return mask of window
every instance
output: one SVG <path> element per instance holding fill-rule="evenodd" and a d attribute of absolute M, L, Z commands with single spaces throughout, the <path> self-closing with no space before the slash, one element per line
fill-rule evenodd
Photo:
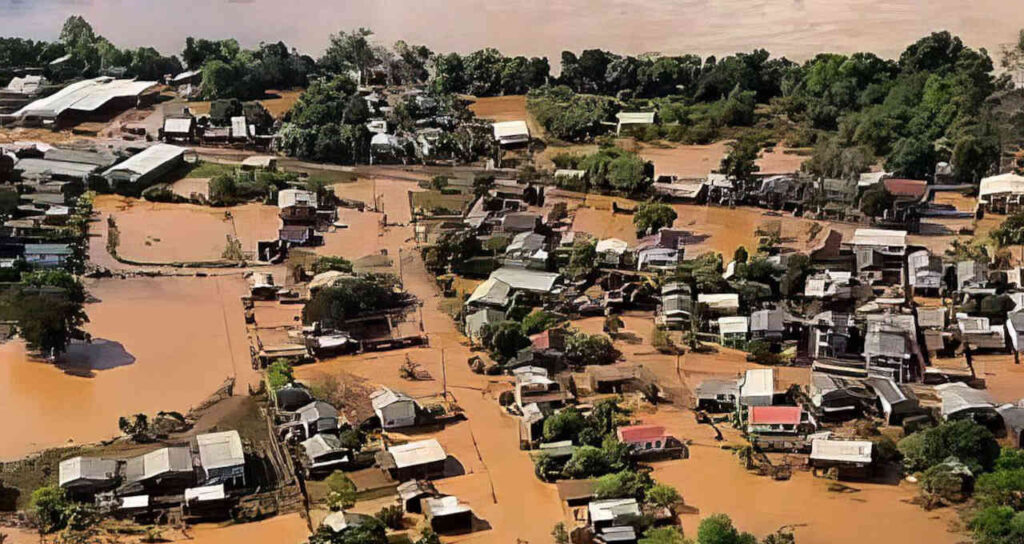
<path fill-rule="evenodd" d="M 651 442 L 646 442 L 645 445 L 645 449 L 650 450 L 652 446 Z"/>
<path fill-rule="evenodd" d="M 657 440 L 655 443 L 655 448 L 656 448 L 660 449 L 662 446 L 662 442 L 661 440 Z"/>

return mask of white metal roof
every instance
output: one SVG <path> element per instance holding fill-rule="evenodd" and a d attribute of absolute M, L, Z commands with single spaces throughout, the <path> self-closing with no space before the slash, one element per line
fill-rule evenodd
<path fill-rule="evenodd" d="M 654 123 L 655 117 L 655 112 L 620 112 L 615 115 L 619 123 L 624 125 L 629 124 L 650 124 Z"/>
<path fill-rule="evenodd" d="M 188 70 L 190 71 L 185 71 L 178 74 L 171 79 L 172 84 L 190 79 L 195 76 L 201 74 L 201 70 Z"/>
<path fill-rule="evenodd" d="M 740 387 L 742 397 L 763 396 L 770 396 L 774 394 L 774 373 L 772 369 L 750 369 L 746 371 Z"/>
<path fill-rule="evenodd" d="M 63 486 L 77 480 L 91 480 L 102 481 L 114 479 L 117 473 L 118 462 L 114 460 L 81 456 L 62 461 L 59 465 L 59 485 Z"/>
<path fill-rule="evenodd" d="M 186 489 L 184 493 L 186 503 L 194 501 L 199 502 L 214 500 L 220 500 L 226 498 L 225 488 L 223 484 L 191 488 Z"/>
<path fill-rule="evenodd" d="M 168 447 L 159 449 L 129 460 L 126 467 L 126 478 L 131 481 L 151 478 L 163 474 L 175 472 L 189 472 L 193 470 L 191 453 L 187 447 Z"/>
<path fill-rule="evenodd" d="M 1007 173 L 999 175 L 983 178 L 980 182 L 979 193 L 979 197 L 985 197 L 993 194 L 1006 193 L 1024 193 L 1024 177 L 1013 173 Z"/>
<path fill-rule="evenodd" d="M 550 272 L 543 272 L 525 269 L 502 267 L 492 272 L 490 278 L 496 279 L 509 285 L 512 289 L 545 292 L 551 292 L 560 276 L 559 274 Z"/>
<path fill-rule="evenodd" d="M 619 517 L 632 515 L 639 516 L 640 510 L 636 499 L 630 498 L 624 499 L 614 499 L 594 501 L 588 504 L 588 508 L 591 522 L 612 521 Z"/>
<path fill-rule="evenodd" d="M 853 463 L 872 463 L 872 450 L 873 444 L 869 441 L 813 439 L 810 459 L 848 462 Z"/>
<path fill-rule="evenodd" d="M 377 411 L 385 407 L 398 402 L 416 402 L 413 398 L 404 393 L 395 391 L 386 387 L 377 390 L 370 395 L 371 403 L 374 410 Z"/>
<path fill-rule="evenodd" d="M 855 245 L 880 246 L 907 246 L 907 231 L 899 230 L 873 229 L 857 229 L 851 243 Z"/>
<path fill-rule="evenodd" d="M 157 144 L 146 149 L 123 162 L 112 167 L 105 171 L 103 175 L 108 176 L 116 172 L 125 172 L 131 174 L 133 178 L 140 177 L 162 166 L 167 163 L 180 157 L 184 154 L 186 148 L 167 144 Z"/>
<path fill-rule="evenodd" d="M 244 464 L 244 452 L 239 433 L 234 430 L 204 434 L 196 436 L 201 464 L 207 470 L 219 468 L 239 466 Z"/>
<path fill-rule="evenodd" d="M 37 115 L 47 117 L 55 117 L 68 110 L 90 112 L 100 108 L 108 102 L 116 98 L 138 96 L 158 83 L 149 81 L 119 80 L 102 77 L 71 84 L 52 95 L 35 101 L 18 110 L 14 115 L 20 117 L 31 115 Z"/>
<path fill-rule="evenodd" d="M 743 334 L 747 333 L 749 329 L 748 318 L 745 316 L 730 316 L 718 318 L 719 330 L 721 334 Z"/>
<path fill-rule="evenodd" d="M 529 130 L 525 121 L 519 120 L 515 121 L 496 122 L 493 124 L 494 136 L 498 140 L 521 137 L 529 137 Z"/>
<path fill-rule="evenodd" d="M 278 192 L 278 207 L 283 209 L 288 207 L 297 205 L 308 206 L 316 206 L 316 194 L 310 191 L 299 189 L 283 189 Z"/>
<path fill-rule="evenodd" d="M 491 303 L 500 305 L 504 305 L 507 301 L 511 288 L 508 284 L 493 277 L 492 277 L 477 286 L 467 300 L 467 304 L 477 302 Z"/>
<path fill-rule="evenodd" d="M 858 182 L 858 187 L 866 187 L 874 185 L 882 181 L 886 178 L 891 177 L 892 173 L 882 172 L 869 172 L 860 174 Z"/>
<path fill-rule="evenodd" d="M 244 116 L 236 116 L 231 118 L 231 136 L 234 138 L 247 138 L 249 135 L 248 125 Z"/>
<path fill-rule="evenodd" d="M 194 122 L 194 118 L 188 117 L 183 118 L 166 118 L 164 121 L 164 132 L 174 134 L 186 134 L 190 132 Z"/>
<path fill-rule="evenodd" d="M 426 464 L 436 462 L 443 461 L 447 458 L 447 454 L 436 439 L 428 439 L 390 447 L 389 446 L 388 451 L 394 458 L 396 467 L 401 468 Z"/>
<path fill-rule="evenodd" d="M 148 508 L 149 504 L 149 495 L 137 495 L 135 496 L 127 496 L 121 498 L 121 508 L 126 509 Z"/>
<path fill-rule="evenodd" d="M 995 409 L 997 405 L 987 391 L 975 389 L 961 382 L 954 382 L 935 386 L 935 390 L 939 395 L 942 401 L 941 414 L 945 418 L 966 410 L 980 410 Z"/>
<path fill-rule="evenodd" d="M 425 512 L 429 512 L 432 517 L 437 517 L 453 515 L 470 512 L 471 508 L 467 505 L 460 503 L 457 497 L 453 496 L 444 496 L 444 497 L 424 499 Z"/>

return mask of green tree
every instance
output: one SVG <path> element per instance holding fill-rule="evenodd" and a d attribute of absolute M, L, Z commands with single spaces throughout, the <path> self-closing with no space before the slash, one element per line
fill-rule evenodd
<path fill-rule="evenodd" d="M 885 186 L 877 185 L 865 191 L 861 199 L 860 206 L 861 211 L 872 218 L 876 218 L 882 215 L 891 208 L 896 198 L 883 187 Z"/>
<path fill-rule="evenodd" d="M 564 318 L 554 313 L 543 310 L 536 310 L 525 317 L 522 321 L 522 329 L 524 334 L 528 335 L 534 335 L 554 327 L 565 320 Z"/>
<path fill-rule="evenodd" d="M 334 471 L 325 480 L 329 493 L 327 498 L 328 506 L 333 510 L 338 510 L 350 508 L 356 504 L 357 488 L 350 478 L 343 471 Z"/>
<path fill-rule="evenodd" d="M 597 365 L 610 364 L 618 358 L 619 353 L 614 347 L 610 338 L 602 334 L 588 334 L 580 331 L 576 331 L 566 339 L 565 353 L 567 361 L 575 365 Z"/>
<path fill-rule="evenodd" d="M 139 443 L 148 442 L 150 439 L 150 427 L 148 417 L 142 413 L 138 413 L 129 418 L 123 416 L 119 418 L 118 425 L 121 432 L 132 440 Z"/>
<path fill-rule="evenodd" d="M 596 498 L 603 499 L 634 498 L 638 500 L 643 500 L 648 491 L 652 489 L 654 484 L 649 474 L 645 472 L 637 472 L 630 470 L 623 470 L 618 472 L 604 475 L 598 478 L 594 486 L 594 493 Z"/>
<path fill-rule="evenodd" d="M 984 427 L 970 420 L 946 421 L 937 426 L 914 433 L 901 440 L 897 446 L 903 455 L 905 467 L 911 472 L 923 471 L 946 460 L 950 457 L 954 457 L 965 464 L 974 474 L 990 470 L 999 456 L 1000 448 L 991 432 Z"/>
<path fill-rule="evenodd" d="M 975 498 L 982 506 L 997 506 L 1001 505 L 1010 506 L 1016 511 L 1024 511 L 1024 469 L 999 470 L 980 475 L 977 480 L 974 489 Z"/>
<path fill-rule="evenodd" d="M 1024 213 L 1018 213 L 1011 216 L 1004 220 L 1000 226 L 990 232 L 990 236 L 994 241 L 1002 247 L 1007 247 L 1015 245 L 1024 245 Z M 1024 247 L 1021 251 L 1024 252 Z"/>
<path fill-rule="evenodd" d="M 745 136 L 730 144 L 730 152 L 722 159 L 719 170 L 723 174 L 745 182 L 751 180 L 754 173 L 760 170 L 756 163 L 761 147 L 761 143 L 756 137 Z"/>
<path fill-rule="evenodd" d="M 638 544 L 687 544 L 691 542 L 684 538 L 683 534 L 679 528 L 674 526 L 668 526 L 666 527 L 657 527 L 649 529 L 645 532 L 642 538 L 638 542 Z"/>
<path fill-rule="evenodd" d="M 311 270 L 313 274 L 319 274 L 330 271 L 335 271 L 345 273 L 352 273 L 353 267 L 351 261 L 339 256 L 319 256 L 312 266 Z"/>
<path fill-rule="evenodd" d="M 893 172 L 897 175 L 913 179 L 930 179 L 937 159 L 933 144 L 920 137 L 914 138 L 903 138 L 895 143 L 892 151 L 886 159 L 886 169 Z"/>
<path fill-rule="evenodd" d="M 664 227 L 671 227 L 677 217 L 676 211 L 670 206 L 664 203 L 647 201 L 639 204 L 633 218 L 633 222 L 638 236 L 642 236 L 646 233 L 655 233 L 660 229 Z"/>
<path fill-rule="evenodd" d="M 1019 544 L 1024 541 L 1024 513 L 1014 511 L 1010 506 L 989 506 L 975 512 L 967 527 L 972 531 L 976 544 Z"/>
<path fill-rule="evenodd" d="M 646 491 L 645 501 L 650 504 L 659 508 L 665 508 L 673 511 L 682 501 L 682 497 L 674 487 L 666 484 L 656 484 Z"/>
<path fill-rule="evenodd" d="M 697 544 L 756 544 L 756 538 L 749 533 L 741 532 L 734 527 L 731 519 L 725 514 L 714 514 L 701 521 L 698 527 Z"/>
<path fill-rule="evenodd" d="M 587 276 L 593 272 L 596 266 L 597 257 L 595 241 L 586 241 L 580 240 L 575 242 L 572 248 L 568 264 L 564 270 L 565 274 L 573 278 L 578 278 Z"/>
<path fill-rule="evenodd" d="M 523 332 L 521 323 L 507 320 L 494 323 L 487 323 L 482 329 L 480 334 L 482 344 L 495 359 L 503 362 L 514 358 L 519 351 L 531 345 L 531 341 Z"/>
<path fill-rule="evenodd" d="M 574 407 L 568 407 L 550 416 L 544 420 L 543 429 L 543 435 L 546 442 L 555 442 L 565 440 L 576 440 L 577 436 L 586 426 L 586 421 L 583 415 Z"/>
<path fill-rule="evenodd" d="M 357 525 L 351 526 L 340 532 L 335 532 L 327 526 L 321 526 L 309 539 L 307 544 L 388 544 L 387 531 L 385 525 L 379 520 L 375 518 L 370 518 Z"/>
<path fill-rule="evenodd" d="M 357 316 L 401 307 L 409 301 L 408 295 L 398 290 L 398 281 L 394 276 L 386 274 L 367 274 L 363 276 L 339 279 L 333 286 L 317 290 L 303 309 L 302 315 L 304 324 L 318 323 L 329 328 L 341 326 L 346 320 Z"/>
<path fill-rule="evenodd" d="M 72 504 L 64 489 L 54 485 L 39 487 L 31 493 L 30 508 L 38 523 L 41 533 L 50 533 L 64 528 L 68 523 Z"/>
<path fill-rule="evenodd" d="M 575 449 L 574 453 L 566 463 L 563 470 L 564 475 L 569 478 L 578 479 L 600 476 L 609 472 L 611 468 L 605 452 L 600 448 L 589 446 L 582 446 Z"/>
<path fill-rule="evenodd" d="M 565 525 L 563 522 L 559 522 L 554 525 L 551 534 L 554 544 L 570 544 L 569 535 Z"/>

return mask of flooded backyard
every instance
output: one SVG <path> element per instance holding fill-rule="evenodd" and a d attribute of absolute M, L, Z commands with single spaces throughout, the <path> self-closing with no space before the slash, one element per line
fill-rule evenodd
<path fill-rule="evenodd" d="M 228 378 L 237 377 L 237 387 L 243 394 L 256 375 L 250 366 L 240 298 L 246 285 L 238 276 L 217 278 L 155 278 L 93 281 L 87 284 L 88 291 L 100 301 L 85 306 L 91 321 L 86 327 L 94 340 L 91 346 L 73 345 L 63 368 L 30 359 L 22 342 L 14 341 L 0 345 L 0 412 L 5 422 L 5 437 L 0 442 L 0 460 L 8 460 L 50 447 L 99 441 L 119 434 L 117 418 L 141 412 L 174 411 L 186 412 L 216 391 Z"/>

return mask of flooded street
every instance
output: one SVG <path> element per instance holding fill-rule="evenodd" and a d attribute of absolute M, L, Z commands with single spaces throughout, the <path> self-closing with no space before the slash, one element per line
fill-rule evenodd
<path fill-rule="evenodd" d="M 297 0 L 289 4 L 288 16 L 282 17 L 281 3 L 270 0 L 181 0 L 173 2 L 146 0 L 127 2 L 98 0 L 73 3 L 74 11 L 86 17 L 102 35 L 127 48 L 151 44 L 166 53 L 179 53 L 184 46 L 184 36 L 238 39 L 244 47 L 279 40 L 315 57 L 326 47 L 330 33 L 362 27 L 373 29 L 383 44 L 399 40 L 424 44 L 435 50 L 465 52 L 493 46 L 508 54 L 545 55 L 557 66 L 561 50 L 599 48 L 635 55 L 650 51 L 720 55 L 764 47 L 775 55 L 804 60 L 820 52 L 871 51 L 894 58 L 910 43 L 932 31 L 947 29 L 960 36 L 970 45 L 996 51 L 999 45 L 1013 41 L 1024 22 L 1024 13 L 1016 1 L 983 0 L 967 3 L 957 0 L 633 0 L 587 0 L 502 2 L 494 0 L 339 2 L 328 0 Z M 54 40 L 69 9 L 67 2 L 55 0 L 20 1 L 0 0 L 0 35 L 18 35 L 38 39 Z M 160 33 L 136 21 L 161 20 Z"/>
<path fill-rule="evenodd" d="M 218 278 L 157 278 L 91 281 L 86 287 L 100 302 L 85 307 L 91 321 L 86 327 L 95 340 L 92 346 L 74 346 L 69 353 L 67 372 L 53 365 L 29 360 L 22 343 L 15 341 L 0 345 L 0 415 L 6 423 L 4 440 L 0 440 L 0 460 L 8 460 L 50 447 L 103 440 L 118 435 L 117 418 L 140 412 L 152 414 L 160 410 L 185 412 L 212 394 L 228 378 L 237 377 L 236 389 L 243 393 L 256 376 L 250 365 L 240 297 L 245 291 L 245 283 L 238 276 Z"/>

